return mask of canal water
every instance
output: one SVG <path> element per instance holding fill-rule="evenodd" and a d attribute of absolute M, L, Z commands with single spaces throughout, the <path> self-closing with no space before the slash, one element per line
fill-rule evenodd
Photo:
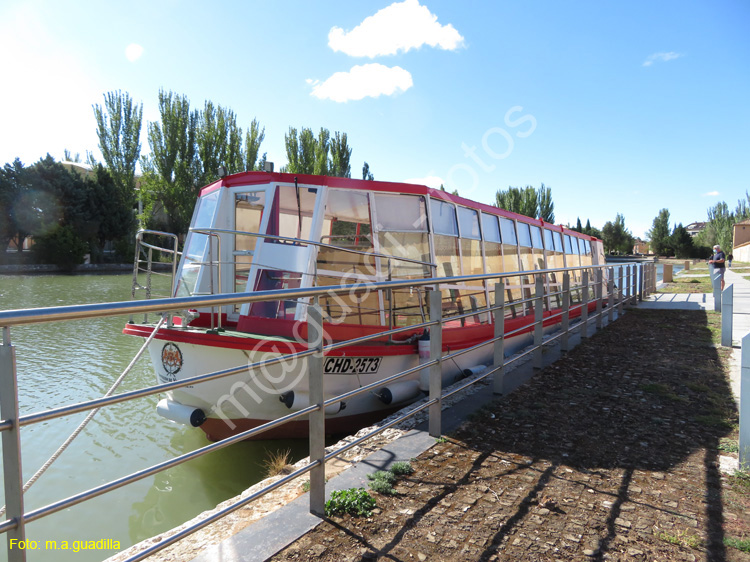
<path fill-rule="evenodd" d="M 99 561 L 116 554 L 117 550 L 72 550 L 73 541 L 112 540 L 124 548 L 176 526 L 240 492 L 265 477 L 264 462 L 273 451 L 291 449 L 292 463 L 308 454 L 306 440 L 241 442 L 27 525 L 27 539 L 38 541 L 39 548 L 26 554 L 29 561 Z M 121 334 L 126 317 L 109 318 L 18 327 L 10 331 L 16 352 L 21 414 L 30 413 L 103 396 L 142 345 L 142 339 Z M 25 495 L 25 511 L 32 510 L 208 444 L 202 432 L 169 422 L 155 413 L 158 395 L 105 408 L 98 413 L 82 433 Z M 0 310 L 129 300 L 131 275 L 25 276 L 0 276 Z M 21 432 L 24 480 L 30 478 L 87 415 L 83 413 L 23 428 Z M 117 392 L 145 387 L 157 383 L 147 354 L 130 373 Z M 45 541 L 68 542 L 71 550 L 47 550 Z M 6 543 L 4 536 L 0 542 L 0 561 L 7 560 Z"/>

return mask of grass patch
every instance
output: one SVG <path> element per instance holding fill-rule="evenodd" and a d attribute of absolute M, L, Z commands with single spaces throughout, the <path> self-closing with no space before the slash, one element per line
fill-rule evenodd
<path fill-rule="evenodd" d="M 362 516 L 369 517 L 376 506 L 376 500 L 363 488 L 351 488 L 346 490 L 333 491 L 331 495 L 331 499 L 326 502 L 325 507 L 325 516 L 349 514 L 356 516 Z"/>
<path fill-rule="evenodd" d="M 739 452 L 739 445 L 737 439 L 726 438 L 722 438 L 718 447 L 719 450 L 729 453 L 735 453 Z"/>
<path fill-rule="evenodd" d="M 390 470 L 394 475 L 399 476 L 407 475 L 412 474 L 414 470 L 411 463 L 404 461 L 400 461 L 395 463 L 391 466 Z"/>
<path fill-rule="evenodd" d="M 730 430 L 734 428 L 734 424 L 722 415 L 718 414 L 707 414 L 705 415 L 695 416 L 694 420 L 698 423 L 705 426 L 710 427 Z"/>
<path fill-rule="evenodd" d="M 369 486 L 372 491 L 385 495 L 396 495 L 396 490 L 392 487 L 397 481 L 398 477 L 410 474 L 415 471 L 409 462 L 402 461 L 394 463 L 388 471 L 378 471 L 373 474 L 368 475 Z"/>
<path fill-rule="evenodd" d="M 684 396 L 676 394 L 670 387 L 662 383 L 649 383 L 641 385 L 641 389 L 646 392 L 660 396 L 676 402 L 689 402 L 688 398 Z"/>
<path fill-rule="evenodd" d="M 682 293 L 713 293 L 713 286 L 710 277 L 675 277 L 673 282 L 664 284 L 656 291 L 659 293 L 667 293 L 671 294 Z"/>
<path fill-rule="evenodd" d="M 678 531 L 673 534 L 664 531 L 656 535 L 659 539 L 674 545 L 685 546 L 696 550 L 701 548 L 703 543 L 702 539 L 698 536 L 689 534 L 687 531 Z"/>
<path fill-rule="evenodd" d="M 741 539 L 733 537 L 724 537 L 724 545 L 739 550 L 743 552 L 750 553 L 750 539 L 746 538 Z"/>
<path fill-rule="evenodd" d="M 291 472 L 291 467 L 289 463 L 291 455 L 291 450 L 289 449 L 272 451 L 263 462 L 262 465 L 267 477 L 275 476 L 281 474 L 287 474 Z"/>

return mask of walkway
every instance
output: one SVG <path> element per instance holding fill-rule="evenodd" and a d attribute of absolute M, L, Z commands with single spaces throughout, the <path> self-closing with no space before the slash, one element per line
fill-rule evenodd
<path fill-rule="evenodd" d="M 500 402 L 492 401 L 492 392 L 479 393 L 444 415 L 444 432 L 457 437 L 438 444 L 422 429 L 411 432 L 330 481 L 326 491 L 367 485 L 367 475 L 398 460 L 415 459 L 415 475 L 397 487 L 398 497 L 378 496 L 379 511 L 370 519 L 333 518 L 322 521 L 309 514 L 306 494 L 195 558 L 195 562 L 283 560 L 382 560 L 651 559 L 694 560 L 698 552 L 685 545 L 693 540 L 702 544 L 708 559 L 733 559 L 722 544 L 722 507 L 708 491 L 720 486 L 716 449 L 723 430 L 696 422 L 708 401 L 696 391 L 685 389 L 709 385 L 714 396 L 729 392 L 716 377 L 717 350 L 697 353 L 687 316 L 683 324 L 663 326 L 658 315 L 643 316 L 644 329 L 635 323 L 635 315 L 627 315 Z M 741 337 L 750 332 L 750 281 L 729 270 L 725 280 L 734 286 L 733 338 L 736 356 Z M 713 310 L 713 296 L 656 294 L 639 305 L 639 309 Z M 466 425 L 466 415 L 486 403 L 482 416 Z M 529 376 L 519 374 L 518 385 Z"/>

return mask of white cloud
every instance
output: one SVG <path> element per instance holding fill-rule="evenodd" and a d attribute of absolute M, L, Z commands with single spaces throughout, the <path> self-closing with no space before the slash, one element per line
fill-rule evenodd
<path fill-rule="evenodd" d="M 337 72 L 323 82 L 307 80 L 309 84 L 313 84 L 312 95 L 320 99 L 328 99 L 338 102 L 345 102 L 351 100 L 358 100 L 368 97 L 376 98 L 382 95 L 393 95 L 411 88 L 413 84 L 412 75 L 401 67 L 389 67 L 375 63 L 355 66 L 347 72 Z"/>
<path fill-rule="evenodd" d="M 684 56 L 683 54 L 672 52 L 664 52 L 660 53 L 655 53 L 647 57 L 647 59 L 643 62 L 643 66 L 651 66 L 655 62 L 667 62 Z"/>
<path fill-rule="evenodd" d="M 413 178 L 404 180 L 404 183 L 421 185 L 425 185 L 432 188 L 439 189 L 441 185 L 444 185 L 445 181 L 440 177 L 432 175 L 428 175 L 420 178 Z"/>
<path fill-rule="evenodd" d="M 437 16 L 431 13 L 428 8 L 419 4 L 419 0 L 406 0 L 392 4 L 368 17 L 352 30 L 347 32 L 338 27 L 333 27 L 329 33 L 329 47 L 335 51 L 340 51 L 350 56 L 367 57 L 371 58 L 384 55 L 394 55 L 400 51 L 405 52 L 426 45 L 447 50 L 455 50 L 464 45 L 464 39 L 451 24 L 443 25 L 438 23 Z"/>
<path fill-rule="evenodd" d="M 125 55 L 129 62 L 134 62 L 137 60 L 143 55 L 144 49 L 141 45 L 133 43 L 127 46 L 125 50 Z"/>
<path fill-rule="evenodd" d="M 713 191 L 705 193 L 701 196 L 706 197 L 715 197 L 720 195 L 720 192 L 716 191 Z"/>

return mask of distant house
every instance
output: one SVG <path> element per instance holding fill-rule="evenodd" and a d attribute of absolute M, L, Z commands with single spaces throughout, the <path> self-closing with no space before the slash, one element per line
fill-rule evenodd
<path fill-rule="evenodd" d="M 744 245 L 750 243 L 750 219 L 748 219 L 735 224 L 733 227 L 733 247 L 739 247 Z"/>
<path fill-rule="evenodd" d="M 692 237 L 694 237 L 706 228 L 706 222 L 695 222 L 690 224 L 685 227 L 688 233 Z"/>
<path fill-rule="evenodd" d="M 641 240 L 640 238 L 636 238 L 633 249 L 633 254 L 648 254 L 650 251 L 649 242 Z"/>

